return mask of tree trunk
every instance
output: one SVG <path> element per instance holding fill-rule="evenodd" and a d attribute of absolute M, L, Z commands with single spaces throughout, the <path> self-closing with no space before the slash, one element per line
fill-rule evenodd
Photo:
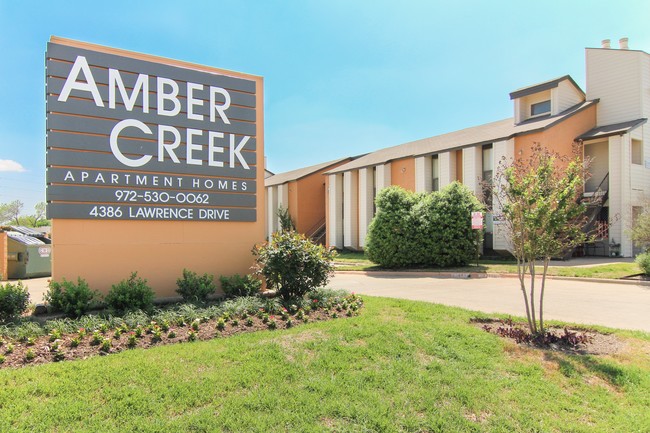
<path fill-rule="evenodd" d="M 536 335 L 537 331 L 537 321 L 535 309 L 535 261 L 531 260 L 529 263 L 530 274 L 531 276 L 530 294 L 531 314 L 532 323 L 531 332 Z"/>
<path fill-rule="evenodd" d="M 540 292 L 539 314 L 540 322 L 540 333 L 544 333 L 543 305 L 544 298 L 545 282 L 548 268 L 549 264 L 549 258 L 544 258 L 544 264 L 542 280 Z"/>
<path fill-rule="evenodd" d="M 525 274 L 526 264 L 517 259 L 517 268 L 518 276 L 520 283 L 520 287 L 524 298 L 527 318 L 530 330 L 533 332 L 533 323 L 531 319 L 531 316 L 525 282 Z"/>

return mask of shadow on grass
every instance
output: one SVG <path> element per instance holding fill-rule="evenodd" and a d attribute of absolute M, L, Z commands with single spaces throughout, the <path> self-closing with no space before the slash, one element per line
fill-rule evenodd
<path fill-rule="evenodd" d="M 342 262 L 335 263 L 335 270 L 373 271 L 396 272 L 415 272 L 413 273 L 421 272 L 444 273 L 488 273 L 491 269 L 485 265 L 446 268 L 426 267 L 415 267 L 393 268 L 383 267 L 379 265 L 364 265 Z"/>
<path fill-rule="evenodd" d="M 571 378 L 583 376 L 585 371 L 600 377 L 611 385 L 617 387 L 622 387 L 628 385 L 638 385 L 640 378 L 634 371 L 630 371 L 605 360 L 603 360 L 591 355 L 566 355 L 550 352 L 544 353 L 544 360 L 557 363 L 559 371 L 566 377 Z"/>

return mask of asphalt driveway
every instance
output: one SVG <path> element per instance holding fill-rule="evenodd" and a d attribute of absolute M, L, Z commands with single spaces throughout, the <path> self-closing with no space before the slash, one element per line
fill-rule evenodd
<path fill-rule="evenodd" d="M 347 272 L 338 272 L 328 286 L 344 289 L 361 294 L 432 302 L 490 313 L 500 313 L 525 316 L 524 303 L 517 278 L 481 278 L 477 279 L 441 278 L 425 273 Z M 650 286 L 632 283 L 594 282 L 595 281 L 548 279 L 545 294 L 544 314 L 546 319 L 553 319 L 588 325 L 601 325 L 616 328 L 650 331 Z"/>

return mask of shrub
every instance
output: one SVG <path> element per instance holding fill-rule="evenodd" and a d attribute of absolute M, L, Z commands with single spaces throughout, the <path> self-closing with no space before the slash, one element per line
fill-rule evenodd
<path fill-rule="evenodd" d="M 421 201 L 414 209 L 415 217 L 419 222 L 418 240 L 421 246 L 420 250 L 424 251 L 425 264 L 442 267 L 463 266 L 476 259 L 477 250 L 476 243 L 476 231 L 471 228 L 471 212 L 482 210 L 482 205 L 470 190 L 465 185 L 454 182 L 439 192 L 425 195 Z"/>
<path fill-rule="evenodd" d="M 45 296 L 45 300 L 55 312 L 63 312 L 66 316 L 73 317 L 80 317 L 93 308 L 97 306 L 100 297 L 99 293 L 90 289 L 86 281 L 79 277 L 76 284 L 72 281 L 68 281 L 64 279 L 61 283 L 53 281 L 49 282 L 49 288 Z"/>
<path fill-rule="evenodd" d="M 28 307 L 30 294 L 29 296 L 28 288 L 23 285 L 22 281 L 18 281 L 16 284 L 10 283 L 0 284 L 0 322 L 12 319 L 22 314 Z"/>
<path fill-rule="evenodd" d="M 240 276 L 238 273 L 230 277 L 221 276 L 220 279 L 222 289 L 228 297 L 243 297 L 254 296 L 258 294 L 262 285 L 262 281 L 252 275 Z"/>
<path fill-rule="evenodd" d="M 650 252 L 646 252 L 638 255 L 635 260 L 637 264 L 641 269 L 645 275 L 650 275 Z"/>
<path fill-rule="evenodd" d="M 147 280 L 137 276 L 137 272 L 133 272 L 127 280 L 122 280 L 117 284 L 112 286 L 108 294 L 104 300 L 110 309 L 120 312 L 140 310 L 147 311 L 151 311 L 153 306 L 154 294 L 153 290 L 147 285 Z"/>
<path fill-rule="evenodd" d="M 269 288 L 277 290 L 281 297 L 285 300 L 302 297 L 310 291 L 327 283 L 333 272 L 333 266 L 332 262 L 335 252 L 314 243 L 301 234 L 293 232 L 276 232 L 271 237 L 270 241 L 253 249 L 253 253 L 256 257 L 256 273 L 264 277 Z"/>
<path fill-rule="evenodd" d="M 413 266 L 436 266 L 443 267 L 467 265 L 476 255 L 476 234 L 471 228 L 471 212 L 482 210 L 482 205 L 466 186 L 455 182 L 440 191 L 427 194 L 417 194 L 398 187 L 390 187 L 381 191 L 376 198 L 377 213 L 370 225 L 365 247 L 368 258 L 379 265 L 390 268 Z"/>
<path fill-rule="evenodd" d="M 215 293 L 216 288 L 213 275 L 205 274 L 201 276 L 194 272 L 184 269 L 183 272 L 183 277 L 178 279 L 177 282 L 178 289 L 175 291 L 186 301 L 191 301 L 205 302 L 208 296 Z"/>
<path fill-rule="evenodd" d="M 385 267 L 394 268 L 403 267 L 424 263 L 423 251 L 418 251 L 417 227 L 412 214 L 413 206 L 418 202 L 420 195 L 396 186 L 384 189 L 377 195 L 376 202 L 377 212 L 369 226 L 365 247 L 365 252 L 370 260 Z"/>

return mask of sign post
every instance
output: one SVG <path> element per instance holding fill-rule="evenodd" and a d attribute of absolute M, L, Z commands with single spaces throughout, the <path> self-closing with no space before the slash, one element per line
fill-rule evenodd
<path fill-rule="evenodd" d="M 471 212 L 471 219 L 472 229 L 476 231 L 476 236 L 477 258 L 477 267 L 479 266 L 480 248 L 480 239 L 481 231 L 483 228 L 483 212 Z"/>

